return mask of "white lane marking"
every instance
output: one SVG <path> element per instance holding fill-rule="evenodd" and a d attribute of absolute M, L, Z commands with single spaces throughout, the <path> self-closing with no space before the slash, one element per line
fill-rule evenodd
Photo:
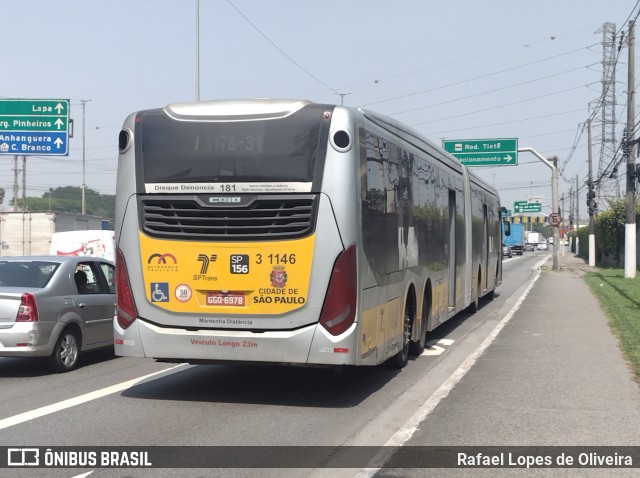
<path fill-rule="evenodd" d="M 79 475 L 75 476 L 70 478 L 85 478 L 94 472 L 92 471 Z"/>
<path fill-rule="evenodd" d="M 178 364 L 178 365 L 118 384 L 75 397 L 10 417 L 0 420 L 0 430 L 31 420 L 69 408 L 119 392 L 127 389 L 146 379 L 156 376 L 186 365 L 188 364 Z"/>
<path fill-rule="evenodd" d="M 538 262 L 533 268 L 538 270 L 536 275 L 512 308 L 484 340 L 442 384 L 420 407 L 390 439 L 384 444 L 384 448 L 370 461 L 378 467 L 366 468 L 357 473 L 356 478 L 371 478 L 380 470 L 382 465 L 391 457 L 395 447 L 400 447 L 412 437 L 420 424 L 450 392 L 471 368 L 482 354 L 489 346 L 520 307 L 533 286 L 540 276 L 541 272 L 540 268 L 546 259 Z"/>
<path fill-rule="evenodd" d="M 428 341 L 425 345 L 425 350 L 420 355 L 427 356 L 435 356 L 440 355 L 445 352 L 446 348 L 440 347 L 440 345 L 449 346 L 453 344 L 455 340 L 449 339 L 440 339 L 438 340 L 434 340 Z"/>
<path fill-rule="evenodd" d="M 452 339 L 446 339 L 442 338 L 444 339 L 439 339 L 437 342 L 437 344 L 441 345 L 448 346 L 452 345 L 455 341 Z"/>

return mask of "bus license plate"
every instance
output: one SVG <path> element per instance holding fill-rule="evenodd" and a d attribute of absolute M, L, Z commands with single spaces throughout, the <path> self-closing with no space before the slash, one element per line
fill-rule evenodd
<path fill-rule="evenodd" d="M 242 293 L 238 293 L 230 292 L 226 293 L 222 292 L 207 292 L 206 297 L 206 301 L 207 305 L 236 306 L 245 306 L 245 295 Z"/>

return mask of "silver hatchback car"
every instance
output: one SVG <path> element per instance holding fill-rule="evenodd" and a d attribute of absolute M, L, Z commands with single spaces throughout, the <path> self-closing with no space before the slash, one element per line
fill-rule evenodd
<path fill-rule="evenodd" d="M 80 352 L 113 345 L 113 329 L 112 324 L 115 310 L 114 265 L 105 259 L 77 256 L 31 256 L 0 258 L 0 357 L 46 357 L 53 371 L 64 372 L 72 370 L 77 366 Z"/>

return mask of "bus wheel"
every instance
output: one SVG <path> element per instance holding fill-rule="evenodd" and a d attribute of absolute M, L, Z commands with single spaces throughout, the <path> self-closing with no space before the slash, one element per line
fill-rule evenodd
<path fill-rule="evenodd" d="M 426 342 L 426 334 L 427 336 L 426 328 L 426 324 L 427 323 L 423 324 L 423 329 L 418 340 L 416 341 L 410 341 L 409 347 L 409 351 L 410 355 L 415 356 L 421 355 L 425 348 Z"/>
<path fill-rule="evenodd" d="M 408 302 L 405 308 L 403 326 L 403 334 L 402 338 L 403 342 L 403 346 L 401 350 L 389 360 L 389 366 L 394 369 L 401 369 L 407 365 L 409 353 L 409 345 L 411 341 L 411 333 L 412 319 Z"/>
<path fill-rule="evenodd" d="M 423 302 L 422 313 L 422 326 L 423 328 L 419 337 L 418 341 L 411 341 L 409 347 L 409 354 L 416 356 L 421 355 L 424 350 L 426 345 L 427 331 L 428 320 L 430 315 L 430 309 L 431 305 L 430 296 L 425 295 Z"/>

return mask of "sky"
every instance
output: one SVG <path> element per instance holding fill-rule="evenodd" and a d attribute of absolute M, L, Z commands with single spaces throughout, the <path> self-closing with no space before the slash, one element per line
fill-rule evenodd
<path fill-rule="evenodd" d="M 519 147 L 532 147 L 545 157 L 558 156 L 560 199 L 565 196 L 565 210 L 569 210 L 569 190 L 580 187 L 580 217 L 586 217 L 586 191 L 588 147 L 586 121 L 592 115 L 593 178 L 603 176 L 601 198 L 617 196 L 615 179 L 608 179 L 626 121 L 628 48 L 619 39 L 628 32 L 628 20 L 636 18 L 640 7 L 636 0 L 322 0 L 199 0 L 200 101 L 257 97 L 292 98 L 370 109 L 408 124 L 439 144 L 445 139 L 517 138 Z M 3 0 L 2 44 L 3 67 L 0 74 L 0 99 L 70 99 L 74 131 L 67 156 L 28 156 L 27 161 L 27 196 L 39 196 L 55 186 L 81 186 L 83 165 L 82 102 L 86 100 L 84 119 L 85 186 L 105 194 L 115 194 L 118 134 L 125 118 L 132 112 L 196 99 L 196 0 Z M 551 212 L 551 169 L 530 153 L 519 153 L 517 166 L 473 167 L 473 171 L 497 188 L 507 209 L 531 195 L 543 197 L 543 214 Z M 604 115 L 617 121 L 614 125 L 604 125 L 599 99 L 603 96 L 603 24 L 615 23 L 615 47 L 609 46 L 609 56 L 615 60 L 615 87 L 606 97 L 614 98 Z M 13 156 L 0 154 L 0 186 L 7 191 L 1 210 L 10 210 L 9 200 L 13 195 Z M 626 188 L 621 166 L 618 180 L 622 197 Z M 601 154 L 603 131 L 608 142 Z"/>

